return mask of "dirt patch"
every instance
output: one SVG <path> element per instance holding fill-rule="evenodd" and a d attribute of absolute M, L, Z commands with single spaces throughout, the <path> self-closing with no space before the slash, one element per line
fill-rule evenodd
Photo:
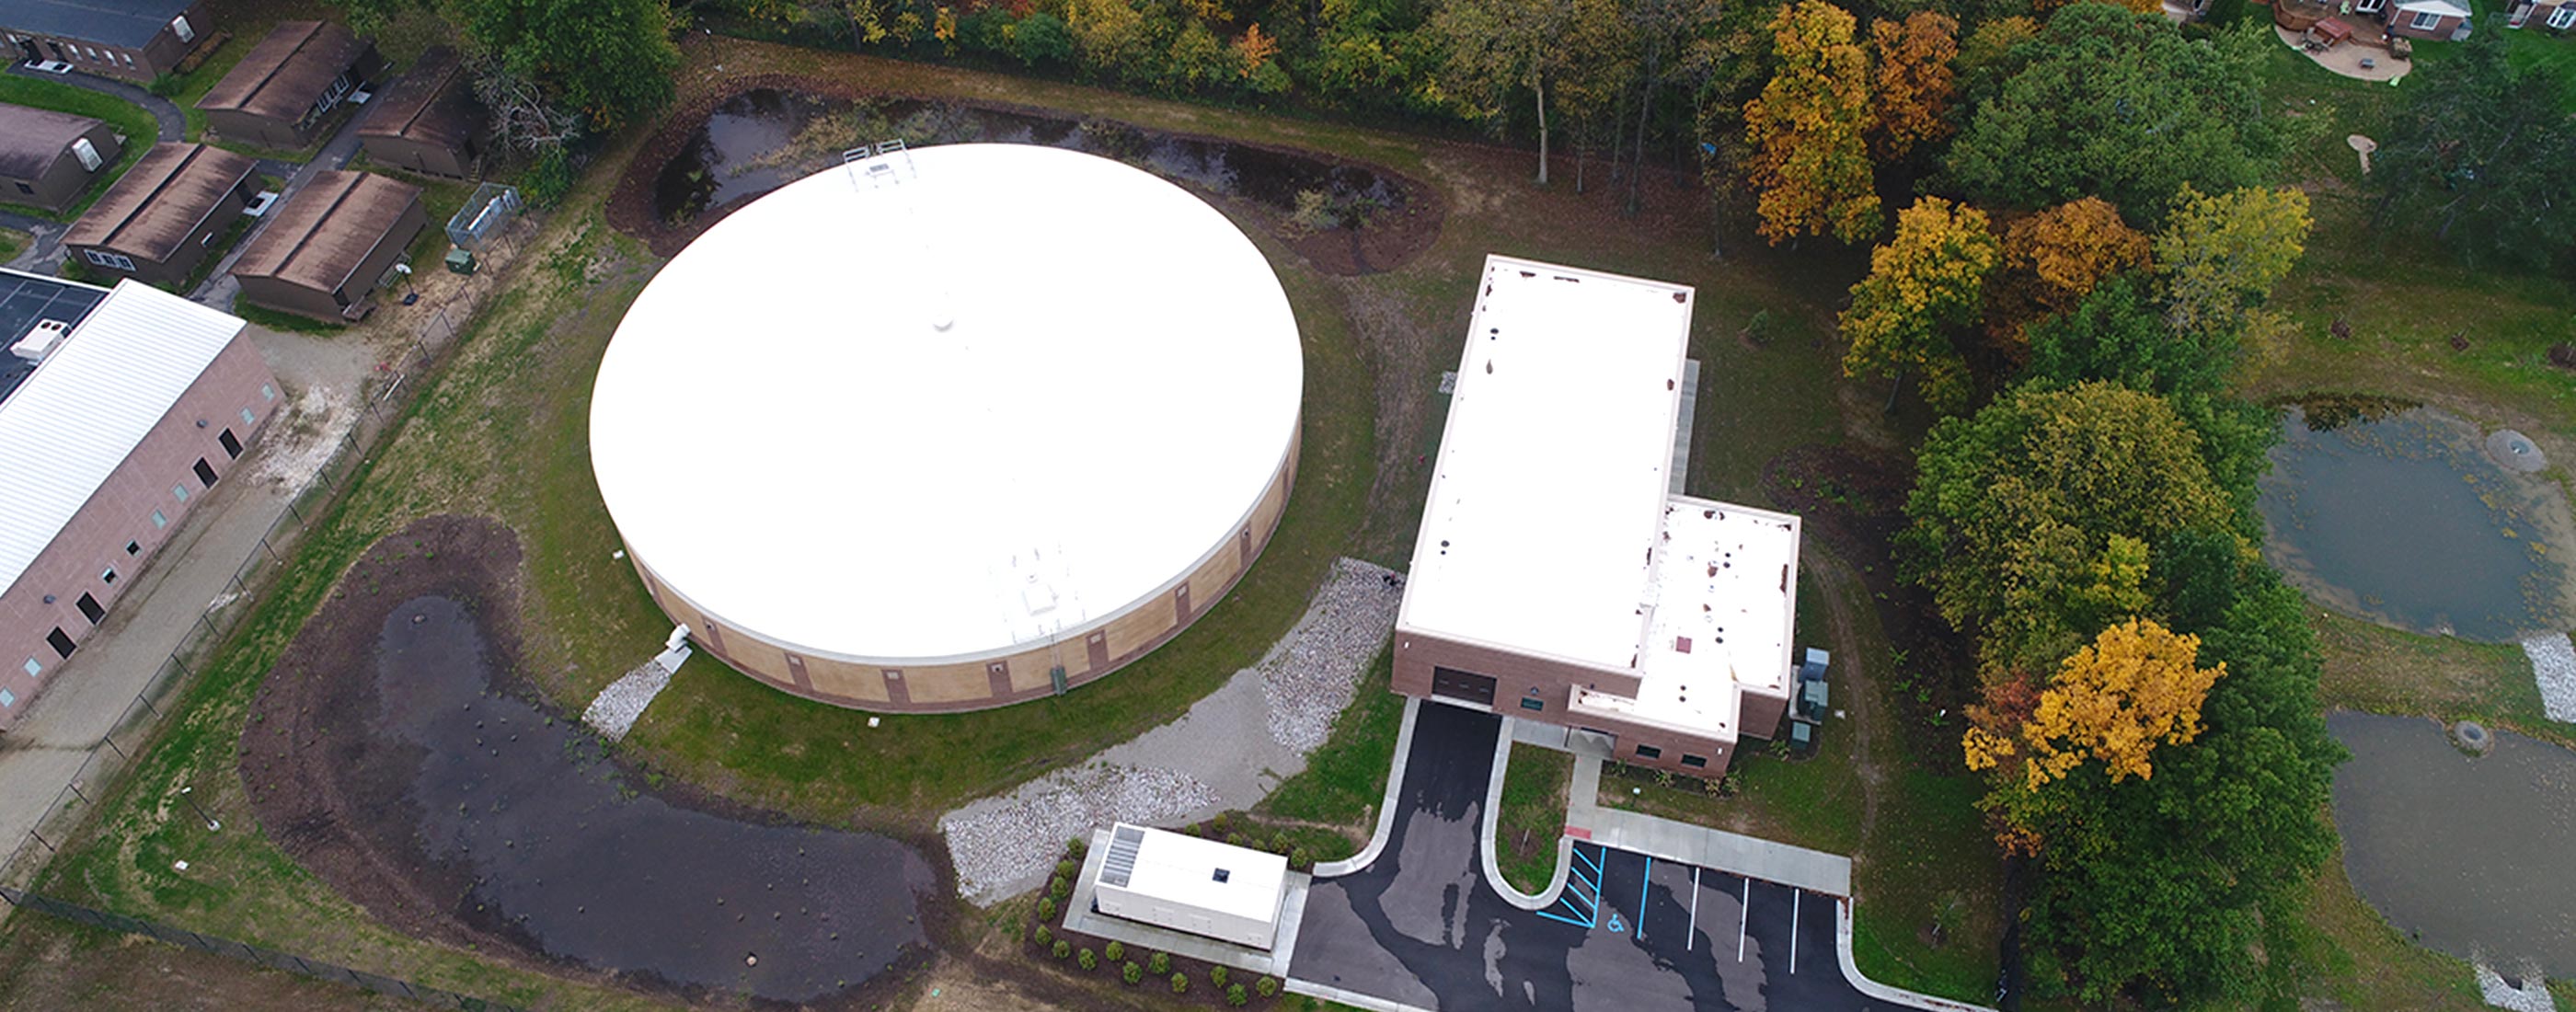
<path fill-rule="evenodd" d="M 497 952 L 544 971 L 733 1005 L 745 995 L 847 1008 L 883 1000 L 928 961 L 925 899 L 941 895 L 940 875 L 914 852 L 882 837 L 828 832 L 650 783 L 606 757 L 598 740 L 543 704 L 517 668 L 520 638 L 513 622 L 522 551 L 509 528 L 484 518 L 441 516 L 420 520 L 368 550 L 285 652 L 256 696 L 239 763 L 254 809 L 278 846 L 378 919 L 415 936 Z"/>
<path fill-rule="evenodd" d="M 1313 159 L 1331 166 L 1349 166 L 1376 175 L 1401 195 L 1394 208 L 1366 213 L 1363 226 L 1315 229 L 1297 226 L 1288 214 L 1260 202 L 1230 197 L 1180 179 L 1172 181 L 1227 212 L 1242 225 L 1269 233 L 1324 274 L 1351 276 L 1382 272 L 1409 264 L 1436 241 L 1446 212 L 1439 190 L 1380 166 L 1348 161 L 1314 152 L 1259 145 L 1214 136 L 1153 130 L 1114 121 L 1083 119 L 1086 130 L 1096 125 L 1137 135 L 1207 143 Z M 681 153 L 717 108 L 746 93 L 767 90 L 847 102 L 875 99 L 934 104 L 1027 117 L 1073 121 L 1059 110 L 870 91 L 845 81 L 786 73 L 766 73 L 727 78 L 722 86 L 689 97 L 639 149 L 609 199 L 607 217 L 612 226 L 645 242 L 657 256 L 671 257 L 715 223 L 758 197 L 743 198 L 708 208 L 677 226 L 654 213 L 655 190 L 664 166 Z"/>
<path fill-rule="evenodd" d="M 418 1003 L 272 970 L 227 957 L 92 928 L 30 912 L 13 915 L 9 928 L 14 942 L 6 949 L 17 956 L 0 965 L 0 1010 L 130 1010 L 156 1012 L 318 1012 L 322 1010 L 364 1010 L 388 1012 L 420 1008 Z"/>

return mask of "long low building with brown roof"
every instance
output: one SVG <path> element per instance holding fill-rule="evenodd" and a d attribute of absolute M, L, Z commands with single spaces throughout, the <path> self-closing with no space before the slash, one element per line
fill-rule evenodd
<path fill-rule="evenodd" d="M 214 239 L 237 218 L 251 198 L 256 161 L 248 156 L 200 144 L 156 144 L 67 231 L 63 241 L 70 254 L 101 270 L 151 283 L 171 283 L 185 279 L 207 254 Z"/>
<path fill-rule="evenodd" d="M 73 204 L 122 153 L 122 143 L 109 125 L 99 120 L 54 111 L 0 104 L 0 202 L 32 206 L 56 213 Z"/>
<path fill-rule="evenodd" d="M 32 62 L 63 61 L 83 72 L 145 83 L 165 74 L 181 73 L 189 55 L 213 28 L 205 0 L 0 0 L 0 40 L 7 43 L 0 56 Z"/>
<path fill-rule="evenodd" d="M 366 152 L 376 163 L 415 172 L 458 178 L 473 177 L 480 152 L 479 137 L 489 117 L 472 92 L 455 50 L 442 46 L 428 49 L 407 73 L 376 95 L 357 129 Z"/>
<path fill-rule="evenodd" d="M 290 150 L 309 146 L 323 118 L 384 66 L 372 43 L 358 38 L 346 26 L 322 21 L 283 21 L 195 104 L 205 115 L 208 128 L 227 138 Z"/>
<path fill-rule="evenodd" d="M 242 298 L 264 307 L 332 322 L 360 319 L 372 308 L 371 296 L 428 223 L 420 188 L 383 176 L 351 171 L 325 171 L 297 191 L 248 245 L 230 273 L 240 281 Z"/>

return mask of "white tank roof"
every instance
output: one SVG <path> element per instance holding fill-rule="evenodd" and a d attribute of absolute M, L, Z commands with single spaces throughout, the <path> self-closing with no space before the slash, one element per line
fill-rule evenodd
<path fill-rule="evenodd" d="M 816 656 L 917 663 L 991 656 L 1097 625 L 1175 584 L 1244 524 L 1293 444 L 1302 389 L 1302 355 L 1293 314 L 1266 258 L 1224 215 L 1177 186 L 1118 162 L 1052 148 L 958 144 L 891 155 L 891 172 L 831 168 L 766 195 L 715 225 L 661 270 L 628 311 L 601 365 L 591 407 L 591 457 L 603 497 L 629 549 L 674 591 L 735 629 Z"/>

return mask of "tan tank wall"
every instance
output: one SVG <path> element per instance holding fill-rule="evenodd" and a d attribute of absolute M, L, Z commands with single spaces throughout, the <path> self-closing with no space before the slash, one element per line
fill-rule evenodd
<path fill-rule="evenodd" d="M 654 599 L 674 621 L 690 625 L 694 647 L 773 687 L 812 700 L 857 709 L 891 712 L 958 712 L 997 707 L 1053 693 L 1053 668 L 1063 666 L 1069 685 L 1079 685 L 1114 672 L 1176 636 L 1238 582 L 1275 532 L 1294 483 L 1301 442 L 1293 439 L 1284 462 L 1241 529 L 1172 589 L 1141 602 L 1091 632 L 1003 657 L 940 665 L 899 667 L 826 658 L 793 656 L 782 647 L 716 621 L 662 585 L 639 556 L 629 556 Z M 1092 648 L 1094 638 L 1106 639 L 1103 651 Z"/>

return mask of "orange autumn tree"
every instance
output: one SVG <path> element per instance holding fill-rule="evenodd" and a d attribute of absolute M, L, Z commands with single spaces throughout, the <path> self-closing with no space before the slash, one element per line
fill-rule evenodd
<path fill-rule="evenodd" d="M 2114 784 L 2128 777 L 2152 778 L 2152 753 L 2158 745 L 2186 745 L 2200 734 L 2200 708 L 2210 689 L 2226 672 L 2224 664 L 2204 669 L 2197 666 L 2198 637 L 2174 633 L 2152 620 L 2134 619 L 2104 629 L 2093 642 L 2066 659 L 2017 728 L 1970 727 L 1962 742 L 1969 768 L 2006 770 L 2002 793 L 2032 794 L 2061 779 L 2088 760 L 2100 760 Z M 1999 714 L 1986 710 L 1970 716 L 1991 721 Z M 2003 806 L 2009 823 L 2014 805 L 2007 799 Z M 2009 773 L 2013 760 L 2019 760 L 2018 778 Z"/>
<path fill-rule="evenodd" d="M 1864 133 L 1873 120 L 1866 53 L 1855 41 L 1853 16 L 1823 0 L 1805 0 L 1782 7 L 1769 24 L 1779 68 L 1758 97 L 1745 105 L 1749 184 L 1758 192 L 1759 232 L 1773 244 L 1798 236 L 1830 234 L 1847 243 L 1866 242 L 1883 227 Z"/>
<path fill-rule="evenodd" d="M 2009 223 L 2003 233 L 2003 270 L 1993 291 L 1996 297 L 1988 315 L 1989 333 L 2016 358 L 2027 351 L 2027 327 L 2039 319 L 2071 311 L 2105 279 L 2117 273 L 2146 266 L 2150 259 L 2151 239 L 2124 223 L 2116 206 L 2089 195 Z"/>
<path fill-rule="evenodd" d="M 1944 118 L 1955 91 L 1952 64 L 1958 54 L 1957 21 L 1946 14 L 1921 10 L 1901 21 L 1881 20 L 1871 23 L 1871 42 L 1875 59 L 1873 104 L 1876 114 L 1876 150 L 1883 159 L 1894 160 L 1904 158 L 1918 144 L 1937 140 L 1948 135 L 1952 127 Z"/>

